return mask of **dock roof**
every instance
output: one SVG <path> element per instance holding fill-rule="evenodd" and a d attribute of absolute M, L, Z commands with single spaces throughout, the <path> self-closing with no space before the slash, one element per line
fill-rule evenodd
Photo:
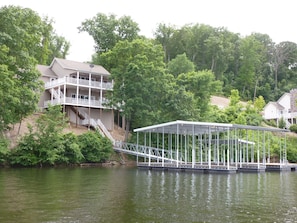
<path fill-rule="evenodd" d="M 178 134 L 186 134 L 193 135 L 191 134 L 198 135 L 203 134 L 211 132 L 223 132 L 229 130 L 241 129 L 244 130 L 257 130 L 261 131 L 280 132 L 289 132 L 287 131 L 289 130 L 270 127 L 263 127 L 257 126 L 243 125 L 227 123 L 219 123 L 205 122 L 187 121 L 178 120 L 174 121 L 140 128 L 134 129 L 134 132 L 151 132 L 155 133 Z"/>

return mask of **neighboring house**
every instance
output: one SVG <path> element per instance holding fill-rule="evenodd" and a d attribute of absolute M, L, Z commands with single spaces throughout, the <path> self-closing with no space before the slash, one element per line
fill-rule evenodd
<path fill-rule="evenodd" d="M 296 106 L 297 100 L 296 102 L 297 96 L 297 89 L 294 89 L 289 92 L 291 93 L 285 93 L 279 98 L 277 102 L 270 102 L 264 107 L 263 114 L 263 118 L 266 120 L 272 120 L 276 122 L 277 126 L 279 125 L 279 121 L 283 118 L 286 124 L 286 128 L 289 128 L 291 124 L 296 124 L 297 122 L 297 110 Z"/>
<path fill-rule="evenodd" d="M 45 90 L 42 95 L 39 104 L 39 108 L 43 109 L 47 108 L 49 104 L 54 105 L 58 104 L 63 106 L 63 111 L 68 115 L 70 122 L 91 127 L 99 128 L 105 135 L 109 134 L 107 130 L 111 131 L 114 127 L 114 110 L 106 104 L 107 100 L 106 99 L 107 92 L 113 90 L 113 81 L 109 80 L 110 73 L 102 66 L 72 61 L 64 59 L 55 58 L 52 62 L 50 66 L 38 65 L 37 68 L 41 73 L 41 79 L 45 84 L 44 86 Z"/>

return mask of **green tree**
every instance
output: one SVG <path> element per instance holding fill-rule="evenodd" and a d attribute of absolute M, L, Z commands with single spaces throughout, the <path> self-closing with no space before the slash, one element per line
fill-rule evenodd
<path fill-rule="evenodd" d="M 60 154 L 59 152 L 58 157 L 57 163 L 66 164 L 77 164 L 81 162 L 84 158 L 83 154 L 81 153 L 81 149 L 78 140 L 78 138 L 74 133 L 70 132 L 71 133 L 63 134 L 62 138 L 63 140 L 63 150 L 60 150 Z"/>
<path fill-rule="evenodd" d="M 30 132 L 24 136 L 20 141 L 17 147 L 13 150 L 11 154 L 10 161 L 12 165 L 33 166 L 54 165 L 56 161 L 60 159 L 59 155 L 64 151 L 64 141 L 62 131 L 66 124 L 66 120 L 64 115 L 61 111 L 61 106 L 50 106 L 45 113 L 40 115 L 36 121 L 35 126 L 28 126 Z"/>
<path fill-rule="evenodd" d="M 184 54 L 178 55 L 177 54 L 176 58 L 175 58 L 168 62 L 168 65 L 167 65 L 169 73 L 173 74 L 176 78 L 179 74 L 186 73 L 187 73 L 195 71 L 195 67 L 194 63 L 190 61 L 187 57 L 185 53 Z"/>
<path fill-rule="evenodd" d="M 203 70 L 205 71 L 192 72 L 184 74 L 180 74 L 177 79 L 177 84 L 185 87 L 186 91 L 191 92 L 193 93 L 195 100 L 195 105 L 199 109 L 200 117 L 202 119 L 206 118 L 209 110 L 210 99 L 211 95 L 221 92 L 221 83 L 220 81 L 216 81 L 215 78 L 214 74 L 209 70 Z"/>
<path fill-rule="evenodd" d="M 42 89 L 42 84 L 39 80 L 40 73 L 36 69 L 37 63 L 44 64 L 47 62 L 49 51 L 50 38 L 52 33 L 52 28 L 51 21 L 41 19 L 39 15 L 31 9 L 14 6 L 5 6 L 0 9 L 0 70 L 1 84 L 0 95 L 2 99 L 0 103 L 0 132 L 4 131 L 11 124 L 21 122 L 23 118 L 33 113 L 36 109 L 37 104 L 39 100 L 39 94 Z"/>
<path fill-rule="evenodd" d="M 84 161 L 93 163 L 98 162 L 102 162 L 108 159 L 112 153 L 113 150 L 111 141 L 107 138 L 106 137 L 102 137 L 99 132 L 88 131 L 88 132 L 78 136 L 78 140 L 80 145 L 81 151 L 84 157 Z"/>
<path fill-rule="evenodd" d="M 61 58 L 65 59 L 69 52 L 70 46 L 70 42 L 67 41 L 63 36 L 59 36 L 53 33 L 50 38 L 49 53 L 48 58 L 46 64 L 50 64 L 56 56 L 56 58 Z"/>
<path fill-rule="evenodd" d="M 139 30 L 138 24 L 133 21 L 130 16 L 124 16 L 117 19 L 116 15 L 112 14 L 108 16 L 102 13 L 98 13 L 94 18 L 85 20 L 78 28 L 80 32 L 87 32 L 91 36 L 92 36 L 95 42 L 96 46 L 95 47 L 98 53 L 102 52 L 107 51 L 113 48 L 119 40 L 124 40 L 131 41 L 138 38 L 138 34 Z"/>
<path fill-rule="evenodd" d="M 170 51 L 171 44 L 170 44 L 173 35 L 176 30 L 177 29 L 173 26 L 164 24 L 165 23 L 160 23 L 160 25 L 159 23 L 155 32 L 154 31 L 155 40 L 160 44 L 163 46 L 164 54 L 165 54 L 164 59 L 165 57 L 165 63 L 169 62 L 171 58 Z"/>
<path fill-rule="evenodd" d="M 111 51 L 104 53 L 100 56 L 100 64 L 110 70 L 112 74 L 111 76 L 115 82 L 114 88 L 110 100 L 112 105 L 122 112 L 126 120 L 126 138 L 127 140 L 129 129 L 147 125 L 148 125 L 158 122 L 160 108 L 162 104 L 160 98 L 164 92 L 163 85 L 165 81 L 164 76 L 165 66 L 163 62 L 163 54 L 161 45 L 154 45 L 148 40 L 137 39 L 131 42 L 125 41 L 119 41 Z"/>

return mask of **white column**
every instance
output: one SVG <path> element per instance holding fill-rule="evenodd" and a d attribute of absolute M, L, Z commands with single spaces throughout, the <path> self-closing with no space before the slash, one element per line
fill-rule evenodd
<path fill-rule="evenodd" d="M 179 157 L 179 124 L 177 124 L 177 128 L 176 139 L 176 167 L 178 167 Z"/>
<path fill-rule="evenodd" d="M 210 170 L 211 168 L 211 133 L 210 128 L 209 126 L 208 137 L 208 164 Z"/>
<path fill-rule="evenodd" d="M 196 158 L 195 155 L 196 157 L 195 152 L 195 133 L 194 135 L 195 128 L 193 124 L 192 126 L 192 168 L 196 167 L 195 166 L 196 159 L 194 158 Z"/>
<path fill-rule="evenodd" d="M 76 95 L 76 104 L 78 105 L 79 89 L 79 71 L 77 71 L 77 78 L 76 76 L 77 80 L 77 84 Z"/>
<path fill-rule="evenodd" d="M 230 154 L 230 129 L 228 128 L 227 130 L 228 138 L 227 153 L 227 170 L 231 169 L 230 168 L 230 162 L 229 158 Z"/>
<path fill-rule="evenodd" d="M 162 138 L 162 167 L 164 167 L 164 145 L 165 147 L 164 142 L 164 126 L 163 128 L 162 131 L 163 129 Z"/>

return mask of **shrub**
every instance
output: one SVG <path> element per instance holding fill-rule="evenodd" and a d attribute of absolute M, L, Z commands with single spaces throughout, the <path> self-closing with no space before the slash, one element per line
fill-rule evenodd
<path fill-rule="evenodd" d="M 294 124 L 290 126 L 289 130 L 293 132 L 297 133 L 297 124 Z"/>

